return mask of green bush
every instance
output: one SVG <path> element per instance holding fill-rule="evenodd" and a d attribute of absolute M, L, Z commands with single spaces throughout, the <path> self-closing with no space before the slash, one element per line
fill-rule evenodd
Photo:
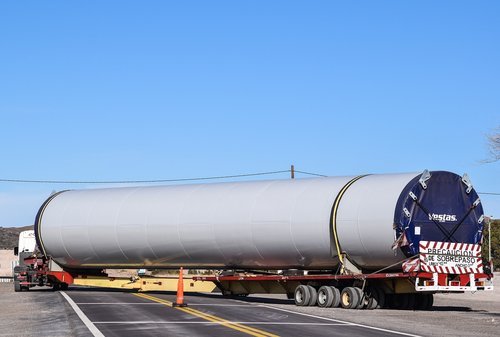
<path fill-rule="evenodd" d="M 491 254 L 495 270 L 500 270 L 500 219 L 491 220 Z M 483 258 L 487 260 L 489 255 L 488 244 L 488 226 L 489 225 L 485 224 L 483 234 L 484 240 L 483 238 L 482 253 Z"/>

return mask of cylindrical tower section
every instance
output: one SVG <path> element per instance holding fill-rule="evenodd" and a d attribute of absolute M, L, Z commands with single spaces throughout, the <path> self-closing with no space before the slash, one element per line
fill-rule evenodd
<path fill-rule="evenodd" d="M 415 190 L 420 198 L 433 194 L 431 204 L 447 204 L 449 199 L 467 209 L 470 197 L 463 199 L 460 180 L 453 173 L 445 173 L 454 177 L 447 182 L 453 185 L 460 198 L 453 198 L 438 192 L 445 186 L 436 183 L 432 193 L 427 193 L 433 185 L 429 182 L 429 189 L 419 192 L 416 188 L 420 174 L 375 175 L 226 183 L 65 191 L 52 196 L 42 205 L 36 219 L 35 228 L 38 242 L 42 252 L 66 268 L 175 268 L 182 266 L 187 268 L 248 269 L 335 269 L 339 262 L 339 253 L 348 256 L 349 260 L 362 269 L 371 270 L 393 264 L 410 255 L 411 251 L 400 244 L 393 250 L 394 241 L 408 230 L 403 208 L 408 208 L 408 192 Z M 468 214 L 469 231 L 454 230 L 463 237 L 470 237 L 472 232 L 482 228 L 480 224 L 476 226 L 481 209 Z M 411 243 L 418 245 L 419 236 L 406 235 Z M 437 237 L 429 224 L 426 239 Z M 448 224 L 451 233 L 458 221 Z M 448 207 L 448 213 L 458 209 L 456 205 Z M 423 226 L 410 222 L 410 228 Z"/>
<path fill-rule="evenodd" d="M 108 267 L 128 267 L 173 268 L 178 266 L 204 268 L 309 268 L 313 269 L 332 268 L 337 262 L 331 255 L 329 222 L 332 205 L 337 193 L 353 176 L 318 179 L 304 179 L 170 186 L 102 189 L 66 191 L 54 197 L 44 206 L 37 223 L 37 233 L 45 253 L 64 266 L 77 268 Z"/>
<path fill-rule="evenodd" d="M 392 174 L 388 175 L 370 175 L 351 185 L 346 191 L 340 203 L 336 223 L 339 243 L 341 251 L 347 253 L 350 260 L 363 268 L 381 268 L 397 262 L 405 258 L 405 256 L 400 249 L 393 250 L 391 247 L 395 240 L 395 232 L 393 227 L 395 206 L 404 188 L 418 174 Z"/>

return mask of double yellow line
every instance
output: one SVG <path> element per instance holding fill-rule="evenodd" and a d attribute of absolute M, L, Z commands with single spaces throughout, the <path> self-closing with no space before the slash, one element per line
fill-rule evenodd
<path fill-rule="evenodd" d="M 198 317 L 208 321 L 216 323 L 235 330 L 254 336 L 259 337 L 279 337 L 277 335 L 261 330 L 240 324 L 232 322 L 222 318 L 212 315 L 203 312 L 192 308 L 186 307 L 173 307 L 173 303 L 169 301 L 156 297 L 142 293 L 134 293 L 134 295 L 139 297 L 159 303 Z"/>

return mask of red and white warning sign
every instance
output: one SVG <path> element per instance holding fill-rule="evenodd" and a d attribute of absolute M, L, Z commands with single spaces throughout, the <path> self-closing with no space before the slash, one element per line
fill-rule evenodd
<path fill-rule="evenodd" d="M 420 266 L 422 271 L 444 273 L 460 274 L 477 273 L 482 273 L 483 269 L 481 255 L 481 247 L 477 244 L 453 243 L 448 242 L 420 241 L 419 247 L 420 249 Z"/>

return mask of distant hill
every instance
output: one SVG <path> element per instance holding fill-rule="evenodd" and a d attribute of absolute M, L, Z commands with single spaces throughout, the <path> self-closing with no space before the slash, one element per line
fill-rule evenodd
<path fill-rule="evenodd" d="M 33 226 L 29 225 L 31 226 L 17 227 L 0 227 L 0 249 L 13 249 L 16 245 L 17 247 L 18 241 L 19 233 L 23 231 L 33 229 Z"/>

